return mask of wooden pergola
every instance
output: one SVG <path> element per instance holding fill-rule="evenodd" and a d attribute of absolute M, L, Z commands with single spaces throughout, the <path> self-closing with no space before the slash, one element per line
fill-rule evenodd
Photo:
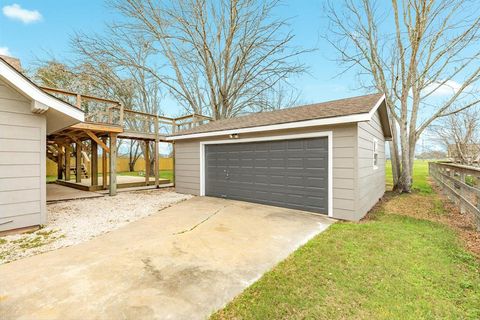
<path fill-rule="evenodd" d="M 110 195 L 115 195 L 117 191 L 117 174 L 116 170 L 117 148 L 117 138 L 130 139 L 142 141 L 145 145 L 145 181 L 126 183 L 118 187 L 129 187 L 154 184 L 157 188 L 160 184 L 170 182 L 159 177 L 159 142 L 166 142 L 165 135 L 160 133 L 161 128 L 165 128 L 167 132 L 174 132 L 182 128 L 189 128 L 211 120 L 211 118 L 201 115 L 192 114 L 176 118 L 172 118 L 133 110 L 126 109 L 117 101 L 56 89 L 43 87 L 42 89 L 61 98 L 74 100 L 75 105 L 86 113 L 86 121 L 58 131 L 47 137 L 47 146 L 51 149 L 58 166 L 58 178 L 57 183 L 88 191 L 104 190 L 108 187 Z M 82 184 L 82 156 L 87 140 L 90 145 L 90 185 Z M 154 143 L 154 181 L 150 181 L 150 143 Z M 102 172 L 101 185 L 99 185 L 98 158 L 98 147 L 102 149 Z M 70 181 L 71 177 L 71 163 L 70 155 L 73 150 L 75 151 L 75 164 L 74 168 L 75 182 Z M 102 107 L 88 105 L 93 102 L 101 105 Z M 107 162 L 110 169 L 107 177 Z"/>

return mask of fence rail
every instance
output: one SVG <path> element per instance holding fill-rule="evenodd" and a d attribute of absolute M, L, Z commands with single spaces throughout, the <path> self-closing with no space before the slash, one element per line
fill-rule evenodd
<path fill-rule="evenodd" d="M 125 109 L 121 103 L 117 101 L 94 96 L 80 94 L 60 89 L 45 87 L 40 87 L 45 91 L 71 104 L 84 111 L 86 121 L 98 123 L 117 125 L 122 126 L 125 132 L 148 134 L 155 134 L 166 135 L 174 133 L 178 131 L 195 127 L 202 124 L 208 123 L 211 119 L 210 117 L 198 114 L 191 114 L 174 118 L 157 115 L 135 110 Z"/>
<path fill-rule="evenodd" d="M 477 225 L 477 228 L 480 232 L 480 168 L 450 163 L 434 162 L 429 162 L 429 174 L 437 183 L 450 199 L 454 201 L 462 213 L 470 212 L 475 217 L 475 221 Z"/>

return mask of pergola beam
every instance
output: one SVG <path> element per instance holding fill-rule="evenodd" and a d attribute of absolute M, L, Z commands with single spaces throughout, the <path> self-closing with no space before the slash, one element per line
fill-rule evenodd
<path fill-rule="evenodd" d="M 110 151 L 107 145 L 97 136 L 91 131 L 89 130 L 84 130 L 87 135 L 94 141 L 104 149 L 107 153 L 110 152 Z"/>

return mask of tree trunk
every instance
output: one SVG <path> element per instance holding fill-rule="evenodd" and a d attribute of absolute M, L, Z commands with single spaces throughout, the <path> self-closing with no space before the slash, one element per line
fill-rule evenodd
<path fill-rule="evenodd" d="M 406 126 L 400 126 L 400 131 L 401 161 L 401 166 L 399 179 L 396 190 L 402 193 L 410 193 L 412 184 L 412 173 L 416 139 L 412 138 L 407 132 Z"/>
<path fill-rule="evenodd" d="M 392 171 L 393 185 L 393 191 L 398 191 L 398 183 L 400 175 L 400 162 L 398 148 L 398 140 L 397 124 L 392 115 L 391 118 L 390 123 L 392 135 L 392 141 L 389 142 Z"/>

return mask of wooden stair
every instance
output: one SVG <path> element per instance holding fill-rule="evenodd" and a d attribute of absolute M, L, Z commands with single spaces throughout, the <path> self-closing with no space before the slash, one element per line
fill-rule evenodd
<path fill-rule="evenodd" d="M 47 145 L 46 154 L 48 159 L 49 159 L 58 164 L 58 153 L 57 149 L 53 146 L 51 145 Z M 90 160 L 86 152 L 82 150 L 82 154 L 83 160 L 81 166 L 81 174 L 82 178 L 84 178 L 88 179 L 89 177 L 87 167 L 84 162 L 89 162 Z M 76 167 L 74 167 L 76 166 L 70 167 L 70 175 L 76 176 Z M 65 172 L 65 165 L 63 165 L 63 172 Z"/>
<path fill-rule="evenodd" d="M 85 165 L 85 164 L 82 163 L 81 166 L 81 174 L 82 178 L 86 178 L 87 179 L 89 178 L 87 169 Z M 76 167 L 70 167 L 70 168 L 71 176 L 72 174 L 76 176 Z"/>

